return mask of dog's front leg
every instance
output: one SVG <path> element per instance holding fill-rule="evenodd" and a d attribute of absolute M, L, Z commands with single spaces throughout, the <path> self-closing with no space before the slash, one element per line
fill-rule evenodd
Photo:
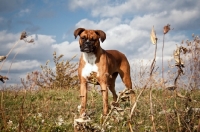
<path fill-rule="evenodd" d="M 107 115 L 108 113 L 108 85 L 106 83 L 102 83 L 101 85 L 100 83 L 101 87 L 103 102 L 103 115 Z"/>
<path fill-rule="evenodd" d="M 80 91 L 81 96 L 80 94 L 81 100 L 81 106 L 80 115 L 83 116 L 81 115 L 85 113 L 85 112 L 87 100 L 87 83 L 86 82 L 82 82 L 81 84 Z"/>

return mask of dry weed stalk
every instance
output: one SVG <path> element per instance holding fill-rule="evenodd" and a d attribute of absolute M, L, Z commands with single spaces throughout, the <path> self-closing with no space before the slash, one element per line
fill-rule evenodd
<path fill-rule="evenodd" d="M 183 69 L 181 69 L 185 67 L 183 61 L 183 59 L 181 57 L 181 53 L 186 54 L 187 53 L 187 49 L 185 47 L 181 46 L 179 47 L 177 47 L 176 51 L 174 53 L 174 58 L 176 62 L 175 65 L 178 69 L 177 75 L 174 81 L 174 85 L 176 89 L 177 85 L 177 81 L 181 74 L 183 74 L 184 76 Z"/>
<path fill-rule="evenodd" d="M 165 82 L 164 75 L 164 65 L 163 58 L 164 48 L 165 34 L 167 34 L 170 30 L 170 26 L 168 23 L 165 27 L 164 25 L 163 32 L 163 40 L 162 53 L 162 81 L 163 85 L 162 83 L 164 89 L 165 86 Z"/>
<path fill-rule="evenodd" d="M 26 39 L 28 35 L 27 34 L 25 31 L 21 33 L 20 38 L 13 46 L 6 56 L 0 56 L 0 62 L 4 61 L 3 62 L 0 68 L 0 70 L 1 70 L 3 66 L 5 61 L 8 57 L 12 51 L 19 42 L 20 40 L 24 40 L 25 42 L 26 44 L 26 42 L 31 43 L 35 42 L 34 41 L 34 39 L 31 39 L 30 41 Z M 12 64 L 15 58 L 19 52 L 19 50 L 14 56 L 11 63 L 6 76 L 1 76 L 0 74 L 0 79 L 4 84 L 5 81 L 3 80 L 8 80 L 8 77 L 7 77 L 9 73 L 12 66 Z"/>
<path fill-rule="evenodd" d="M 186 45 L 188 50 L 188 54 L 187 54 L 188 56 L 186 57 L 187 61 L 189 64 L 188 63 L 188 68 L 189 68 L 187 72 L 189 80 L 189 82 L 187 86 L 187 89 L 195 90 L 200 88 L 200 81 L 199 83 L 200 75 L 200 62 L 199 64 L 200 60 L 200 40 L 199 36 L 197 36 L 193 34 L 192 35 L 193 40 L 189 41 L 188 39 L 185 43 Z"/>
<path fill-rule="evenodd" d="M 83 116 L 79 118 L 75 118 L 74 121 L 74 127 L 75 131 L 82 131 L 80 130 L 90 131 L 105 132 L 103 131 L 109 130 L 114 127 L 110 124 L 110 120 L 111 121 L 115 120 L 119 122 L 124 120 L 123 119 L 125 115 L 125 113 L 129 111 L 130 113 L 130 109 L 125 107 L 126 108 L 122 108 L 118 105 L 123 102 L 127 102 L 127 100 L 130 104 L 131 102 L 132 97 L 134 93 L 135 92 L 131 89 L 125 89 L 121 92 L 120 92 L 116 102 L 112 102 L 111 104 L 111 108 L 109 112 L 106 116 L 101 115 L 100 120 L 100 125 L 95 125 L 91 120 L 88 113 L 87 113 Z M 130 121 L 129 121 L 124 122 L 128 125 L 130 131 L 133 131 Z"/>
<path fill-rule="evenodd" d="M 136 107 L 140 97 L 144 91 L 147 87 L 150 82 L 151 82 L 154 69 L 155 69 L 156 60 L 157 44 L 157 39 L 156 34 L 154 30 L 154 28 L 153 26 L 150 37 L 153 44 L 155 44 L 155 47 L 154 58 L 151 64 L 150 71 L 149 79 L 148 80 L 137 97 L 135 102 L 131 109 L 130 118 L 131 119 L 132 119 L 134 111 Z M 152 96 L 151 98 L 152 94 L 152 88 L 150 85 L 150 101 L 151 117 L 153 126 L 153 130 L 156 131 L 154 119 L 153 113 L 153 109 L 152 105 L 153 107 Z"/>
<path fill-rule="evenodd" d="M 14 48 L 19 42 L 19 39 L 13 46 L 6 56 L 1 56 L 1 62 L 3 62 L 0 68 L 0 72 L 1 71 L 5 61 L 6 61 L 7 58 L 10 54 Z"/>
<path fill-rule="evenodd" d="M 24 119 L 24 106 L 25 100 L 25 96 L 23 96 L 22 99 L 22 103 L 20 109 L 19 120 L 19 124 L 18 131 L 21 132 L 22 130 Z"/>
<path fill-rule="evenodd" d="M 152 74 L 154 70 L 156 62 L 156 58 L 157 48 L 157 41 L 156 32 L 154 31 L 154 27 L 152 28 L 151 37 L 152 43 L 155 44 L 154 58 L 151 65 L 150 70 L 150 82 L 152 79 Z M 150 95 L 149 93 L 150 101 L 150 107 L 151 119 L 153 127 L 153 131 L 155 132 L 156 130 L 154 118 L 153 106 L 152 97 L 152 86 L 150 86 Z"/>
<path fill-rule="evenodd" d="M 4 64 L 4 63 L 14 48 L 19 42 L 21 40 L 23 40 L 27 37 L 26 32 L 22 32 L 20 38 L 13 46 L 6 56 L 1 56 L 0 58 L 0 62 L 3 62 L 0 68 L 0 72 L 2 68 Z M 5 112 L 3 103 L 4 97 L 4 93 L 3 95 L 4 88 L 1 92 L 1 107 L 0 107 L 2 119 L 3 119 L 3 124 L 6 131 L 7 128 L 7 122 L 5 116 Z M 7 77 L 9 73 L 13 62 L 15 58 L 18 53 L 18 51 L 13 58 L 13 59 L 10 66 L 6 76 L 1 76 L 0 74 L 0 81 L 2 81 L 6 86 L 6 81 L 4 80 L 8 80 L 8 77 Z M 23 113 L 23 105 L 24 101 L 23 101 L 21 109 L 22 113 L 20 114 L 19 121 L 19 131 L 21 131 L 21 130 L 22 124 L 21 126 L 23 119 L 22 121 L 22 116 L 21 116 Z M 34 42 L 34 40 L 30 40 L 32 41 L 30 43 L 33 41 Z"/>
<path fill-rule="evenodd" d="M 3 124 L 2 124 L 4 129 L 7 129 L 7 124 L 5 111 L 4 102 L 3 104 L 4 98 L 4 93 L 2 92 L 4 92 L 2 89 L 1 94 L 1 103 L 0 108 L 1 118 L 3 122 Z"/>
<path fill-rule="evenodd" d="M 156 36 L 156 32 L 154 30 L 154 25 L 151 32 L 151 40 L 154 45 L 155 45 L 154 58 L 151 65 L 150 69 L 153 69 L 151 70 L 150 71 L 150 76 L 152 76 L 153 71 L 155 67 L 156 62 L 156 58 L 157 46 L 157 40 L 158 38 Z"/>
<path fill-rule="evenodd" d="M 6 76 L 4 76 L 0 75 L 0 81 L 4 83 L 5 83 L 5 80 L 9 80 L 10 79 Z"/>
<path fill-rule="evenodd" d="M 174 99 L 174 112 L 176 119 L 177 117 L 178 130 L 181 131 L 193 131 L 194 127 L 195 113 L 194 115 L 195 111 L 194 108 L 193 108 L 189 105 L 192 100 L 190 96 L 191 92 L 190 94 L 187 90 L 185 95 L 183 95 L 179 92 L 177 90 L 178 86 L 177 82 L 181 75 L 184 75 L 183 69 L 185 66 L 184 62 L 183 61 L 183 55 L 188 54 L 190 54 L 190 49 L 182 46 L 177 46 L 177 49 L 174 51 L 173 56 L 174 54 L 175 65 L 177 68 L 177 74 L 174 80 L 174 86 L 168 87 L 166 88 L 169 90 L 174 91 L 175 94 Z M 177 98 L 184 100 L 185 106 L 185 110 L 183 110 L 181 111 L 178 106 Z M 190 81 L 189 82 L 190 84 Z M 185 121 L 186 120 L 188 121 Z"/>
<path fill-rule="evenodd" d="M 120 92 L 116 101 L 117 102 L 112 102 L 112 104 L 110 105 L 112 105 L 111 109 L 107 115 L 106 116 L 103 122 L 102 127 L 102 128 L 106 128 L 104 127 L 107 121 L 111 114 L 115 109 L 118 110 L 119 110 L 118 105 L 123 101 L 130 100 L 130 104 L 132 100 L 131 101 L 132 97 L 130 97 L 134 94 L 135 94 L 133 90 L 131 89 L 125 89 L 121 92 Z"/>
<path fill-rule="evenodd" d="M 5 61 L 15 47 L 19 42 L 21 40 L 25 40 L 23 39 L 27 38 L 27 33 L 24 31 L 23 31 L 20 36 L 19 40 L 15 43 L 6 56 L 1 56 L 0 59 L 1 61 L 0 62 L 3 61 L 4 61 L 0 68 L 0 70 L 1 70 L 3 66 Z"/>
<path fill-rule="evenodd" d="M 150 100 L 149 98 L 150 102 L 150 114 L 153 127 L 153 131 L 156 132 L 156 128 L 154 118 L 153 104 L 152 99 L 152 87 L 150 87 L 150 96 L 149 94 Z"/>

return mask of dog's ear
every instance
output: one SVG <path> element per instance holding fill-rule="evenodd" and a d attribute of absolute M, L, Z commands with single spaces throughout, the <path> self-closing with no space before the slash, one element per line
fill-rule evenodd
<path fill-rule="evenodd" d="M 83 28 L 77 28 L 74 32 L 75 40 L 77 37 L 77 36 L 81 34 L 85 29 Z"/>
<path fill-rule="evenodd" d="M 95 33 L 100 36 L 101 42 L 103 43 L 106 38 L 106 35 L 104 31 L 100 30 L 95 30 Z"/>

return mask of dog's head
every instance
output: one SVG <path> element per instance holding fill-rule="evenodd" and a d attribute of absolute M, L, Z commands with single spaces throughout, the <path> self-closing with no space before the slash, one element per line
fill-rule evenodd
<path fill-rule="evenodd" d="M 75 40 L 79 34 L 80 38 L 79 40 L 80 48 L 81 52 L 91 53 L 91 52 L 95 53 L 100 46 L 100 43 L 99 38 L 103 43 L 106 38 L 106 36 L 105 32 L 104 32 L 101 30 L 87 30 L 83 28 L 79 28 L 74 31 Z"/>

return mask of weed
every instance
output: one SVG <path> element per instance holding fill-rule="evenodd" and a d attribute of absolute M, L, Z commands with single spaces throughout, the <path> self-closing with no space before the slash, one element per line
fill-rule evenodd
<path fill-rule="evenodd" d="M 125 89 L 119 93 L 117 101 L 110 103 L 110 110 L 108 115 L 104 116 L 101 114 L 102 108 L 102 101 L 101 92 L 99 92 L 95 79 L 93 85 L 88 88 L 88 99 L 86 115 L 82 118 L 79 117 L 79 111 L 80 107 L 79 102 L 80 100 L 78 86 L 79 88 L 79 83 L 77 75 L 77 63 L 71 63 L 74 57 L 70 60 L 65 61 L 61 60 L 63 55 L 57 56 L 55 51 L 53 55 L 53 60 L 55 65 L 55 69 L 51 68 L 48 60 L 44 66 L 41 66 L 41 71 L 34 71 L 28 74 L 26 79 L 21 79 L 22 87 L 12 87 L 1 90 L 0 101 L 0 131 L 79 131 L 98 132 L 109 131 L 120 132 L 129 131 L 131 132 L 138 131 L 199 131 L 200 129 L 200 104 L 199 75 L 199 45 L 200 41 L 198 36 L 193 36 L 193 40 L 191 41 L 182 42 L 173 53 L 175 63 L 173 64 L 176 68 L 174 75 L 171 75 L 173 82 L 173 86 L 163 88 L 163 75 L 161 84 L 157 78 L 156 59 L 157 53 L 157 38 L 153 27 L 151 34 L 151 40 L 155 47 L 154 57 L 151 63 L 150 68 L 142 64 L 139 68 L 138 76 L 134 77 L 139 80 L 134 82 L 135 90 L 129 90 Z M 34 39 L 27 40 L 27 35 L 24 31 L 21 35 L 20 40 L 24 39 L 26 43 L 33 43 Z M 164 35 L 170 31 L 170 24 L 164 27 L 163 35 Z M 137 95 L 133 102 L 132 97 L 134 92 Z M 6 79 L 4 76 L 0 76 L 2 82 Z M 6 57 L 0 57 L 1 61 L 5 61 Z M 164 36 L 163 39 L 163 45 L 162 52 L 164 49 Z M 185 80 L 185 83 L 181 83 L 181 79 Z M 111 96 L 109 94 L 109 100 L 111 100 Z"/>

